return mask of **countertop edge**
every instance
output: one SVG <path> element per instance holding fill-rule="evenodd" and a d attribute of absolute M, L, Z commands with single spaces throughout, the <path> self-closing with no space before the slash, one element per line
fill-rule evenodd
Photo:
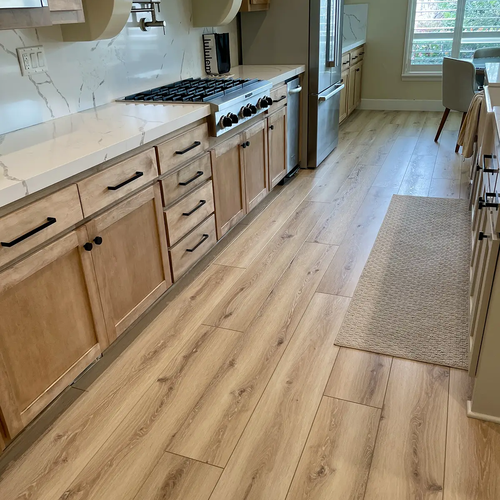
<path fill-rule="evenodd" d="M 350 43 L 343 43 L 342 54 L 344 54 L 366 43 L 366 39 L 360 39 L 362 40 L 350 41 L 348 42 Z"/>

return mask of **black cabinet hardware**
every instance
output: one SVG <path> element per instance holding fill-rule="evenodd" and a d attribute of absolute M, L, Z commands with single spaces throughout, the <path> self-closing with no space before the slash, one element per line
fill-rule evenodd
<path fill-rule="evenodd" d="M 245 150 L 245 148 L 250 146 L 250 142 L 248 141 L 247 141 L 241 145 L 243 149 L 244 148 Z"/>
<path fill-rule="evenodd" d="M 98 246 L 100 246 L 103 242 L 103 238 L 99 236 L 98 236 L 94 238 L 93 242 Z"/>
<path fill-rule="evenodd" d="M 207 234 L 203 234 L 201 239 L 194 247 L 190 249 L 186 249 L 187 252 L 193 252 L 209 238 L 209 235 Z"/>
<path fill-rule="evenodd" d="M 143 176 L 145 174 L 142 172 L 138 171 L 129 179 L 115 186 L 108 186 L 108 190 L 115 191 L 136 180 Z"/>
<path fill-rule="evenodd" d="M 274 130 L 274 125 L 272 125 L 268 128 L 270 128 L 270 130 Z"/>
<path fill-rule="evenodd" d="M 9 248 L 14 246 L 39 232 L 48 227 L 56 223 L 56 218 L 48 217 L 46 222 L 21 236 L 10 242 L 0 242 L 1 246 Z"/>
<path fill-rule="evenodd" d="M 351 58 L 352 61 L 357 59 L 359 57 L 357 56 Z"/>
<path fill-rule="evenodd" d="M 175 154 L 179 155 L 183 155 L 201 145 L 201 142 L 197 141 L 196 140 L 193 144 L 184 150 L 180 151 L 176 151 Z"/>
<path fill-rule="evenodd" d="M 83 245 L 83 247 L 85 250 L 90 252 L 93 248 L 93 244 L 89 242 Z"/>
<path fill-rule="evenodd" d="M 487 208 L 494 208 L 498 210 L 500 206 L 500 200 L 499 196 L 497 192 L 492 192 L 494 193 L 486 193 L 486 197 L 485 198 L 479 197 L 478 200 L 478 209 Z M 488 201 L 489 199 L 493 199 L 495 201 Z"/>
<path fill-rule="evenodd" d="M 499 170 L 498 169 L 486 168 L 486 160 L 492 160 L 494 156 L 490 155 L 483 155 L 483 170 L 485 173 L 489 173 L 498 174 L 499 172 Z"/>
<path fill-rule="evenodd" d="M 182 186 L 186 186 L 188 185 L 204 174 L 204 172 L 202 171 L 197 171 L 195 175 L 190 179 L 184 182 L 179 182 L 179 185 Z"/>
<path fill-rule="evenodd" d="M 345 61 L 347 62 L 344 62 L 341 64 L 345 65 L 349 64 L 349 61 Z"/>
<path fill-rule="evenodd" d="M 275 103 L 278 103 L 287 98 L 286 97 L 284 94 L 283 96 L 281 96 L 278 100 L 274 100 L 271 102 Z"/>
<path fill-rule="evenodd" d="M 206 204 L 206 200 L 200 200 L 199 204 L 193 209 L 189 212 L 186 212 L 181 215 L 185 216 L 189 216 L 193 214 L 196 211 L 202 207 L 202 206 Z"/>
<path fill-rule="evenodd" d="M 360 70 L 360 68 L 358 68 L 357 67 L 356 72 L 359 72 Z"/>
<path fill-rule="evenodd" d="M 489 236 L 485 234 L 485 233 L 481 231 L 480 233 L 479 231 L 479 234 L 478 238 L 480 242 L 481 241 L 488 238 Z"/>

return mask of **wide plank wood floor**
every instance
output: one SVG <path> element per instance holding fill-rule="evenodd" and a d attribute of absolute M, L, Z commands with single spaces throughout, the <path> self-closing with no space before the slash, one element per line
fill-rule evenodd
<path fill-rule="evenodd" d="M 25 451 L 14 453 L 15 443 L 0 459 L 0 500 L 362 500 L 500 500 L 500 426 L 467 418 L 465 411 L 471 385 L 466 372 L 334 346 L 336 336 L 393 194 L 467 198 L 469 164 L 453 151 L 461 115 L 452 112 L 438 144 L 433 142 L 441 113 L 357 111 L 341 126 L 339 147 L 315 171 L 303 171 L 285 187 L 281 187 L 238 227 L 236 238 L 192 276 L 177 290 L 157 317 L 118 355 L 106 357 L 73 386 L 69 406 Z M 111 358 L 107 370 L 98 369 Z"/>

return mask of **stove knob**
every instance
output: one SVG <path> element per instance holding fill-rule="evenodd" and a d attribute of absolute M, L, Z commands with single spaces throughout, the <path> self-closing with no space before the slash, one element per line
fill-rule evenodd
<path fill-rule="evenodd" d="M 273 99 L 267 96 L 263 98 L 267 103 L 270 107 L 273 103 Z"/>
<path fill-rule="evenodd" d="M 226 116 L 233 122 L 231 123 L 236 124 L 240 121 L 239 120 L 237 115 L 233 113 L 230 113 Z"/>
<path fill-rule="evenodd" d="M 258 100 L 257 107 L 260 109 L 264 109 L 268 108 L 268 104 L 266 98 L 262 98 Z"/>
<path fill-rule="evenodd" d="M 252 114 L 256 114 L 257 112 L 257 107 L 251 104 L 250 105 L 249 103 L 248 108 L 251 112 Z"/>
<path fill-rule="evenodd" d="M 223 116 L 220 120 L 219 124 L 222 130 L 229 127 L 232 127 L 233 123 L 233 121 L 227 116 Z"/>
<path fill-rule="evenodd" d="M 242 107 L 240 111 L 240 117 L 243 118 L 247 118 L 251 116 L 252 114 L 252 113 L 248 106 L 244 106 L 246 107 Z"/>

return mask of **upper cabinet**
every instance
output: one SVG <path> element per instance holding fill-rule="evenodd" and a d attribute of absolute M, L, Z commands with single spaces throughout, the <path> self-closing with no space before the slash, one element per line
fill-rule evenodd
<path fill-rule="evenodd" d="M 193 27 L 211 27 L 229 24 L 236 16 L 242 4 L 242 0 L 213 0 L 209 1 L 205 0 L 192 0 L 193 20 Z"/>
<path fill-rule="evenodd" d="M 241 6 L 241 12 L 247 12 L 260 11 L 269 10 L 270 6 L 271 0 L 243 0 Z"/>
<path fill-rule="evenodd" d="M 82 23 L 85 19 L 83 5 L 83 0 L 46 0 L 38 2 L 41 6 L 24 8 L 4 8 L 0 9 L 0 29 L 9 29 L 32 28 L 62 24 Z"/>

